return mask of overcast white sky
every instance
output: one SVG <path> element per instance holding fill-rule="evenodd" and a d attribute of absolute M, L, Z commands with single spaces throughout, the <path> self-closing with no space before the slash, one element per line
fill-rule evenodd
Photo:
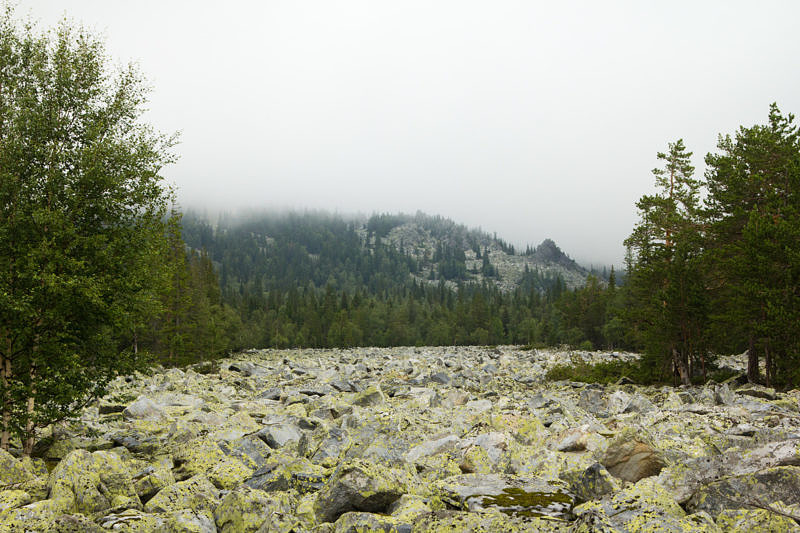
<path fill-rule="evenodd" d="M 552 237 L 567 253 L 585 263 L 622 263 L 623 241 L 637 219 L 635 200 L 652 189 L 656 153 L 681 136 L 692 151 L 700 174 L 704 153 L 715 149 L 717 135 L 766 121 L 769 103 L 776 101 L 784 112 L 800 113 L 800 1 L 565 2 L 436 0 L 377 1 L 18 0 L 17 15 L 30 14 L 49 27 L 65 14 L 104 35 L 110 55 L 119 62 L 136 61 L 153 85 L 148 120 L 163 132 L 181 131 L 180 162 L 164 172 L 178 187 L 182 206 L 321 208 L 341 212 L 428 212 L 480 227 L 520 246 Z"/>

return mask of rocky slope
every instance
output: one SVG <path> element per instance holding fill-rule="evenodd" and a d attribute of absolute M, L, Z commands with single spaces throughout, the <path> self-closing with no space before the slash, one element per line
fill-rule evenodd
<path fill-rule="evenodd" d="M 452 223 L 444 229 L 438 228 L 436 224 L 437 219 L 420 214 L 392 228 L 384 239 L 397 249 L 420 262 L 421 271 L 416 278 L 420 281 L 429 281 L 430 270 L 436 270 L 437 265 L 433 260 L 437 247 L 444 246 L 455 248 L 464 253 L 467 281 L 480 283 L 485 281 L 498 286 L 501 290 L 508 291 L 516 289 L 520 284 L 526 271 L 535 272 L 544 278 L 561 278 L 570 289 L 584 286 L 589 272 L 567 256 L 551 239 L 546 239 L 527 254 L 516 253 L 502 241 L 478 230 L 469 230 L 463 226 Z M 483 257 L 487 253 L 490 262 L 496 273 L 487 277 L 482 273 Z M 450 282 L 450 286 L 455 286 L 455 282 Z"/>
<path fill-rule="evenodd" d="M 791 515 L 800 516 L 800 393 L 727 383 L 690 388 L 647 388 L 628 384 L 605 387 L 564 382 L 542 382 L 546 368 L 574 357 L 601 360 L 633 357 L 629 354 L 528 351 L 506 348 L 423 348 L 269 351 L 247 352 L 221 362 L 118 379 L 107 397 L 83 411 L 79 420 L 53 429 L 37 451 L 42 459 L 20 460 L 0 450 L 0 531 L 364 532 L 465 531 L 608 531 L 800 531 Z"/>

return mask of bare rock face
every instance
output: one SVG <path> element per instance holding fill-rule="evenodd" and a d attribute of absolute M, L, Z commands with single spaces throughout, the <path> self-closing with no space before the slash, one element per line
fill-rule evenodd
<path fill-rule="evenodd" d="M 644 478 L 657 475 L 665 465 L 657 452 L 649 445 L 643 442 L 632 440 L 619 440 L 609 446 L 601 462 L 612 475 L 625 481 L 634 482 Z"/>

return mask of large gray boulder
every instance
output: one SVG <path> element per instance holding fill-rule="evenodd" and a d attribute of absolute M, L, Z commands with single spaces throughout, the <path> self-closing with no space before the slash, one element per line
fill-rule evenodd
<path fill-rule="evenodd" d="M 375 513 L 385 513 L 393 503 L 403 495 L 411 492 L 416 488 L 418 481 L 415 474 L 403 469 L 386 467 L 381 465 L 357 459 L 342 464 L 319 493 L 314 509 L 319 522 L 334 522 L 344 513 L 350 511 L 361 511 Z"/>
<path fill-rule="evenodd" d="M 145 396 L 140 396 L 133 402 L 126 407 L 122 412 L 125 419 L 132 420 L 140 420 L 159 421 L 168 418 L 167 414 L 161 406 L 157 404 L 151 399 Z"/>
<path fill-rule="evenodd" d="M 757 473 L 734 476 L 730 476 L 708 484 L 698 489 L 687 503 L 686 508 L 693 511 L 705 511 L 715 517 L 727 509 L 749 509 L 755 506 L 774 503 L 780 501 L 786 505 L 800 504 L 800 467 L 788 466 L 771 468 Z"/>

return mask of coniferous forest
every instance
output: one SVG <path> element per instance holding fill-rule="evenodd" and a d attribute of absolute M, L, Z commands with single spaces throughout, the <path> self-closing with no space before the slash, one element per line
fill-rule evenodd
<path fill-rule="evenodd" d="M 510 344 L 641 351 L 644 355 L 637 371 L 640 380 L 687 383 L 710 376 L 716 354 L 749 352 L 749 380 L 789 387 L 800 380 L 800 305 L 800 139 L 793 115 L 785 115 L 773 104 L 766 124 L 740 128 L 735 134 L 720 137 L 717 152 L 706 156 L 706 176 L 696 177 L 688 149 L 680 139 L 656 155 L 660 165 L 653 172 L 657 192 L 642 196 L 637 205 L 640 217 L 627 240 L 626 269 L 587 272 L 583 286 L 569 288 L 561 277 L 528 268 L 511 291 L 491 282 L 497 271 L 482 244 L 493 237 L 438 217 L 421 217 L 438 244 L 426 268 L 420 260 L 385 239 L 392 229 L 412 219 L 401 215 L 375 215 L 365 221 L 321 213 L 223 215 L 214 221 L 191 211 L 180 220 L 181 236 L 173 236 L 174 273 L 164 298 L 164 315 L 138 340 L 167 363 L 195 361 L 239 347 L 342 347 L 361 346 Z M 466 248 L 482 259 L 480 282 L 470 278 L 464 252 Z M 494 238 L 496 247 L 515 255 L 514 247 Z"/>

